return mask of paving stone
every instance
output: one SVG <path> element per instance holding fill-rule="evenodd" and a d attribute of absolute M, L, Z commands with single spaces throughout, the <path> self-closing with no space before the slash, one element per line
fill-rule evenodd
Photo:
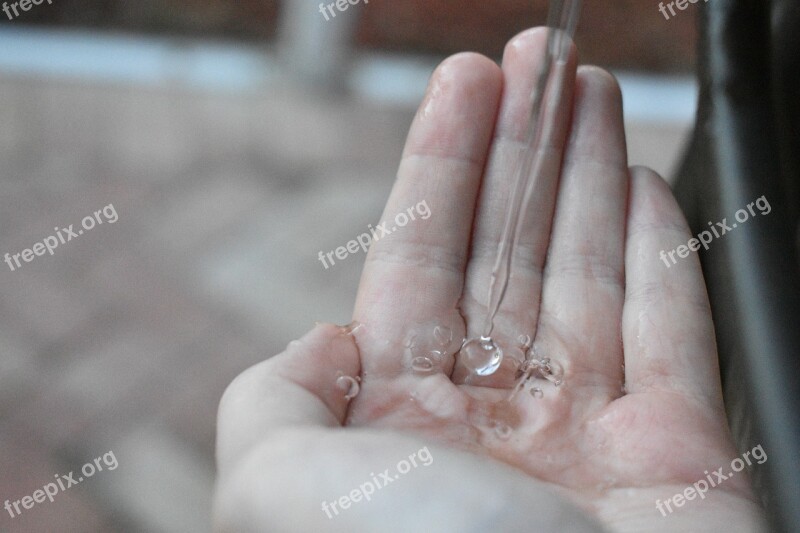
<path fill-rule="evenodd" d="M 209 531 L 217 402 L 228 383 L 243 369 L 276 353 L 319 321 L 348 322 L 365 254 L 359 252 L 325 270 L 317 255 L 344 245 L 378 221 L 391 186 L 413 109 L 384 109 L 345 100 L 282 90 L 227 95 L 186 91 L 173 86 L 151 88 L 4 77 L 0 81 L 0 158 L 7 179 L 0 180 L 0 254 L 19 251 L 111 202 L 118 209 L 118 223 L 99 227 L 13 273 L 0 263 L 0 496 L 20 496 L 89 458 L 113 448 L 120 465 L 116 471 L 95 478 L 14 522 L 12 531 Z M 678 153 L 676 133 L 642 125 L 631 155 Z"/>
<path fill-rule="evenodd" d="M 40 368 L 36 359 L 35 348 L 26 343 L 12 332 L 4 329 L 0 329 L 0 419 L 5 418 L 18 409 L 22 400 L 30 396 L 37 387 Z"/>
<path fill-rule="evenodd" d="M 0 514 L 0 530 L 11 533 L 24 532 L 79 531 L 88 533 L 110 531 L 111 526 L 105 517 L 102 509 L 87 492 L 86 488 L 90 483 L 88 479 L 79 484 L 58 492 L 53 498 L 53 502 L 46 500 L 40 503 L 35 503 L 31 509 L 25 509 L 19 504 L 22 513 L 13 517 L 3 508 Z M 54 459 L 47 449 L 40 447 L 34 442 L 7 438 L 9 428 L 4 426 L 0 432 L 0 498 L 4 503 L 7 499 L 12 503 L 34 493 L 45 485 L 54 481 L 56 475 L 63 475 L 74 469 L 74 465 L 65 465 Z"/>
<path fill-rule="evenodd" d="M 32 263 L 15 272 L 4 272 L 0 282 L 0 294 L 3 299 L 7 315 L 11 316 L 15 323 L 25 322 L 27 328 L 37 331 L 41 337 L 54 342 L 60 340 L 84 327 L 92 318 L 95 308 L 95 303 L 75 292 L 68 286 L 62 285 L 51 279 L 31 273 L 25 267 L 34 266 L 42 268 L 42 262 L 36 265 Z"/>
<path fill-rule="evenodd" d="M 179 385 L 171 403 L 165 407 L 165 421 L 180 437 L 192 443 L 198 451 L 213 457 L 216 432 L 216 418 L 219 401 L 225 389 L 236 376 L 249 367 L 275 354 L 281 349 L 275 344 L 268 347 L 261 347 L 229 332 L 219 334 L 203 339 L 191 348 L 192 355 L 184 358 L 182 362 L 186 367 Z"/>
<path fill-rule="evenodd" d="M 14 420 L 54 448 L 76 444 L 90 428 L 96 428 L 98 419 L 133 422 L 144 409 L 144 401 L 165 400 L 154 396 L 152 390 L 147 391 L 151 394 L 140 399 L 139 395 L 159 372 L 161 361 L 168 357 L 169 343 L 164 339 L 143 335 L 139 331 L 126 329 L 106 338 L 99 334 L 81 350 L 63 355 L 61 360 L 52 362 L 52 370 L 42 375 L 39 385 L 41 392 L 15 413 Z M 141 403 L 139 409 L 130 410 L 130 402 Z"/>
<path fill-rule="evenodd" d="M 119 442 L 114 451 L 120 466 L 110 475 L 99 477 L 92 483 L 98 487 L 98 493 L 107 506 L 122 509 L 146 530 L 167 533 L 202 532 L 211 531 L 211 498 L 213 487 L 213 465 L 192 452 L 179 440 L 171 436 L 169 430 L 157 427 L 136 429 Z"/>

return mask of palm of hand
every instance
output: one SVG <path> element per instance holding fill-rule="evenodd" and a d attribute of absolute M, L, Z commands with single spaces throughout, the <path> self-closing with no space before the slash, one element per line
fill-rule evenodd
<path fill-rule="evenodd" d="M 493 458 L 514 468 L 536 491 L 540 481 L 577 504 L 607 526 L 619 531 L 664 530 L 729 530 L 731 520 L 752 531 L 761 521 L 744 473 L 730 479 L 703 499 L 664 520 L 655 507 L 656 500 L 668 498 L 736 457 L 722 407 L 712 322 L 696 256 L 667 269 L 657 253 L 688 239 L 689 231 L 665 183 L 646 169 L 628 169 L 618 86 L 608 75 L 596 69 L 576 69 L 574 56 L 566 68 L 572 72 L 560 111 L 573 119 L 554 135 L 514 261 L 515 266 L 495 331 L 502 346 L 513 346 L 518 335 L 531 335 L 535 350 L 563 366 L 565 383 L 561 388 L 544 385 L 542 399 L 523 393 L 506 402 L 515 377 L 511 350 L 496 375 L 474 379 L 451 357 L 444 358 L 442 371 L 424 375 L 409 371 L 404 342 L 412 323 L 436 321 L 473 338 L 487 311 L 483 305 L 513 178 L 511 158 L 520 145 L 536 59 L 545 39 L 542 31 L 523 33 L 508 45 L 502 68 L 471 53 L 453 57 L 437 70 L 410 133 L 396 183 L 385 212 L 385 220 L 424 200 L 433 214 L 372 245 L 359 289 L 354 318 L 364 325 L 346 336 L 325 325 L 231 386 L 220 410 L 219 467 L 247 480 L 242 465 L 279 447 L 276 427 L 323 426 L 329 448 L 342 456 L 374 453 L 396 462 L 398 450 L 373 440 L 374 432 L 403 433 L 439 447 L 439 457 L 455 449 Z M 339 374 L 364 377 L 360 394 L 349 402 L 334 384 Z M 503 477 L 486 479 L 487 490 L 503 488 Z M 263 394 L 282 392 L 285 400 L 265 400 Z M 436 480 L 443 490 L 452 490 L 452 480 Z M 324 452 L 305 446 L 304 458 Z M 293 457 L 283 452 L 283 466 Z"/>

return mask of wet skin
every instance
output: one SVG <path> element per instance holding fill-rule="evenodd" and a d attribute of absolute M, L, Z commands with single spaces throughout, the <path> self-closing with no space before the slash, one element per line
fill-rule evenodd
<path fill-rule="evenodd" d="M 353 317 L 364 326 L 348 333 L 333 325 L 320 325 L 278 355 L 244 372 L 230 385 L 221 402 L 218 425 L 218 481 L 214 520 L 218 531 L 596 531 L 762 531 L 763 518 L 744 471 L 664 517 L 655 506 L 689 486 L 737 457 L 723 410 L 713 327 L 702 274 L 695 255 L 666 270 L 657 253 L 689 238 L 689 229 L 664 180 L 645 168 L 628 169 L 619 89 L 613 77 L 598 68 L 578 67 L 573 53 L 564 110 L 572 118 L 548 150 L 549 165 L 536 192 L 516 255 L 507 298 L 496 320 L 497 341 L 512 347 L 520 335 L 531 335 L 537 353 L 553 358 L 564 369 L 564 386 L 542 385 L 542 399 L 525 393 L 506 403 L 516 370 L 510 356 L 493 376 L 475 378 L 450 355 L 439 372 L 422 374 L 409 370 L 405 343 L 410 327 L 430 320 L 449 326 L 459 338 L 477 332 L 485 320 L 487 290 L 512 181 L 511 157 L 524 135 L 528 98 L 546 33 L 540 29 L 523 32 L 508 44 L 501 68 L 481 55 L 460 53 L 438 67 L 411 128 L 384 218 L 426 199 L 432 216 L 374 244 L 366 260 Z M 320 501 L 333 501 L 425 445 L 434 463 L 411 471 L 367 501 L 358 502 L 331 518 L 320 510 Z M 361 376 L 360 394 L 349 400 L 336 384 L 338 375 Z M 512 431 L 498 436 L 497 423 Z"/>

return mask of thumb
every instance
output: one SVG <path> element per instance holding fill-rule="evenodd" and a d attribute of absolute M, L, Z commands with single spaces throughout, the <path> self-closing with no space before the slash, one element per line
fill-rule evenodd
<path fill-rule="evenodd" d="M 349 402 L 348 388 L 354 382 L 343 376 L 357 377 L 360 372 L 359 352 L 349 327 L 340 327 L 329 324 L 319 324 L 299 340 L 291 342 L 284 352 L 251 367 L 235 378 L 226 390 L 220 402 L 217 427 L 217 461 L 219 473 L 223 474 L 255 445 L 284 429 L 308 426 L 338 427 L 345 419 Z"/>

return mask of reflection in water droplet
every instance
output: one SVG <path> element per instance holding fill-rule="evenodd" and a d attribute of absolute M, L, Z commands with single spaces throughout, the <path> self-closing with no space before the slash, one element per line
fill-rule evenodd
<path fill-rule="evenodd" d="M 471 371 L 479 375 L 484 376 L 493 374 L 499 367 L 503 357 L 503 352 L 491 337 L 483 337 L 470 339 L 463 345 L 459 354 L 459 361 L 467 368 Z"/>
<path fill-rule="evenodd" d="M 512 428 L 506 424 L 501 423 L 496 425 L 494 429 L 496 435 L 499 439 L 504 440 L 508 440 L 513 432 Z"/>
<path fill-rule="evenodd" d="M 359 394 L 360 390 L 359 380 L 350 376 L 343 376 L 345 375 L 337 377 L 336 386 L 341 390 L 346 392 L 345 397 L 346 400 L 350 400 Z"/>
<path fill-rule="evenodd" d="M 436 326 L 433 331 L 434 336 L 438 344 L 442 347 L 447 348 L 451 343 L 453 339 L 453 332 L 448 327 L 442 326 Z"/>
<path fill-rule="evenodd" d="M 417 372 L 422 373 L 430 373 L 434 368 L 434 362 L 430 358 L 422 356 L 417 356 L 412 360 L 411 365 L 412 369 Z"/>
<path fill-rule="evenodd" d="M 542 390 L 543 389 L 541 389 L 537 387 L 534 387 L 530 389 L 530 394 L 534 397 L 538 399 L 542 398 L 544 394 Z"/>

